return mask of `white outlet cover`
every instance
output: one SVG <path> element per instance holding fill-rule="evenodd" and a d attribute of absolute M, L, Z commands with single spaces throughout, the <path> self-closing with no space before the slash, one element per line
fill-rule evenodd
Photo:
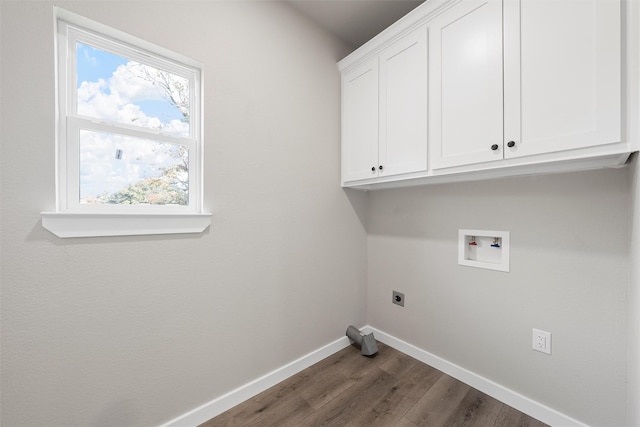
<path fill-rule="evenodd" d="M 551 333 L 533 328 L 532 331 L 532 349 L 546 354 L 551 354 Z"/>

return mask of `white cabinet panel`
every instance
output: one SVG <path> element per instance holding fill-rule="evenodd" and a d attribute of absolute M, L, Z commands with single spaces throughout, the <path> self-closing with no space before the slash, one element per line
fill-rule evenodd
<path fill-rule="evenodd" d="M 377 57 L 364 63 L 343 76 L 342 125 L 343 131 L 342 140 L 342 173 L 343 181 L 348 181 L 365 179 L 377 176 L 378 158 L 378 61 Z"/>
<path fill-rule="evenodd" d="M 343 78 L 343 154 L 342 183 L 348 187 L 373 188 L 420 183 L 458 181 L 475 177 L 493 177 L 622 165 L 639 144 L 635 139 L 622 136 L 623 114 L 631 124 L 638 119 L 622 107 L 635 102 L 633 65 L 639 55 L 632 30 L 637 23 L 628 20 L 629 1 L 615 0 L 429 0 L 339 63 Z M 622 74 L 622 66 L 627 66 L 627 73 Z"/>
<path fill-rule="evenodd" d="M 421 27 L 396 42 L 382 52 L 379 57 L 380 71 L 380 135 L 379 160 L 382 167 L 379 171 L 380 175 L 390 175 L 423 171 L 427 170 L 427 34 L 426 27 Z"/>
<path fill-rule="evenodd" d="M 434 169 L 502 159 L 503 123 L 502 37 L 502 2 L 498 0 L 474 0 L 457 3 L 429 23 L 430 33 L 429 51 L 430 65 L 429 95 L 430 99 L 430 133 L 431 165 Z"/>
<path fill-rule="evenodd" d="M 401 37 L 372 58 L 345 73 L 343 77 L 343 115 L 342 174 L 343 182 L 347 182 L 399 174 L 427 171 L 427 31 L 425 25 Z"/>
<path fill-rule="evenodd" d="M 621 125 L 621 59 L 620 2 L 608 0 L 505 0 L 505 141 L 515 141 L 514 148 L 505 148 L 505 158 L 566 150 L 619 142 Z"/>

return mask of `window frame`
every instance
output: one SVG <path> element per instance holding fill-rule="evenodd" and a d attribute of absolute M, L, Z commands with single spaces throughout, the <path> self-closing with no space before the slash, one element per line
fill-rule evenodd
<path fill-rule="evenodd" d="M 56 134 L 56 212 L 42 212 L 42 222 L 44 227 L 60 237 L 77 237 L 121 235 L 191 233 L 203 231 L 210 223 L 210 214 L 203 212 L 203 87 L 202 83 L 203 67 L 199 62 L 55 6 L 54 11 L 55 36 Z M 179 136 L 153 129 L 84 116 L 77 113 L 77 88 L 76 47 L 79 42 L 171 73 L 189 80 L 190 113 L 189 118 L 189 136 Z M 116 134 L 188 147 L 189 180 L 187 205 L 152 205 L 80 204 L 80 130 Z"/>

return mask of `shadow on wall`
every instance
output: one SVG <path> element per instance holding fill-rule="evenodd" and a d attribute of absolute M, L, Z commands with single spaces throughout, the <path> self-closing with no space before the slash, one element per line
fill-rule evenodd
<path fill-rule="evenodd" d="M 104 408 L 100 413 L 93 424 L 97 426 L 132 426 L 138 424 L 141 418 L 142 410 L 135 400 L 131 399 L 124 399 L 113 402 Z"/>
<path fill-rule="evenodd" d="M 516 243 L 541 248 L 599 251 L 605 253 L 622 253 L 627 245 L 621 244 L 626 238 L 627 209 L 629 189 L 628 175 L 629 167 L 613 169 L 607 169 L 559 174 L 513 177 L 464 183 L 438 184 L 419 187 L 371 191 L 366 204 L 366 219 L 364 223 L 368 234 L 416 239 L 451 241 L 457 239 L 458 228 L 512 231 Z"/>
<path fill-rule="evenodd" d="M 368 192 L 361 190 L 356 190 L 348 188 L 343 188 L 344 192 L 348 199 L 362 226 L 364 230 L 368 230 Z"/>

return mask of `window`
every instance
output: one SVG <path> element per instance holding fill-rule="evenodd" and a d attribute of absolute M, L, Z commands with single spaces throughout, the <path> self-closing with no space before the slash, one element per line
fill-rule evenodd
<path fill-rule="evenodd" d="M 57 208 L 55 213 L 43 213 L 43 226 L 65 238 L 48 226 L 59 227 L 61 223 L 70 224 L 70 218 L 82 229 L 82 221 L 89 221 L 89 230 L 72 232 L 73 236 L 194 232 L 190 224 L 176 226 L 176 222 L 195 221 L 206 228 L 210 215 L 202 212 L 201 66 L 195 61 L 57 8 L 57 115 L 58 119 L 57 152 Z M 145 223 L 150 223 L 147 230 L 138 229 Z"/>

